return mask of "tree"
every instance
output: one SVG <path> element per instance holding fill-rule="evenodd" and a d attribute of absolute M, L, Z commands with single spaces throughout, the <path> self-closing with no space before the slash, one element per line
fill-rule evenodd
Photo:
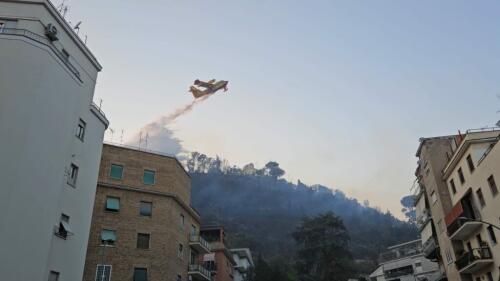
<path fill-rule="evenodd" d="M 284 175 L 285 173 L 285 171 L 279 167 L 279 163 L 278 163 L 274 161 L 270 161 L 265 165 L 266 173 L 267 174 L 272 177 L 277 178 L 278 178 Z"/>
<path fill-rule="evenodd" d="M 411 195 L 410 195 L 402 197 L 400 201 L 400 202 L 403 207 L 401 211 L 402 211 L 410 223 L 415 223 L 416 221 L 416 215 L 414 203 L 415 201 L 415 196 Z"/>
<path fill-rule="evenodd" d="M 297 244 L 297 259 L 295 267 L 300 281 L 307 281 L 311 280 L 320 281 L 343 281 L 348 279 L 353 272 L 352 264 L 353 263 L 350 251 L 348 250 L 350 238 L 342 220 L 331 212 L 328 212 L 312 218 L 307 217 L 303 219 L 301 224 L 295 230 L 292 235 Z"/>

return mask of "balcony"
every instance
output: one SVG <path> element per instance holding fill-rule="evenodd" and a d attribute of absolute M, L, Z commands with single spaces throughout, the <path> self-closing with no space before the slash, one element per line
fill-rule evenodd
<path fill-rule="evenodd" d="M 430 237 L 423 245 L 423 251 L 425 258 L 429 259 L 430 260 L 437 260 L 439 255 L 439 248 L 434 237 Z"/>
<path fill-rule="evenodd" d="M 449 225 L 447 226 L 448 236 L 449 236 L 451 240 L 464 240 L 471 236 L 481 228 L 482 224 L 481 222 L 473 221 L 468 221 L 463 219 L 459 217 Z"/>
<path fill-rule="evenodd" d="M 201 281 L 212 281 L 212 279 L 210 271 L 201 265 L 197 264 L 191 264 L 189 265 L 188 266 L 188 275 L 190 276 L 192 280 Z"/>
<path fill-rule="evenodd" d="M 418 229 L 421 231 L 432 218 L 428 209 L 424 209 L 421 214 L 417 217 L 416 222 Z"/>
<path fill-rule="evenodd" d="M 409 275 L 413 275 L 414 272 L 412 264 L 404 267 L 397 268 L 390 270 L 385 271 L 384 274 L 384 275 L 386 279 L 395 278 L 402 276 Z"/>
<path fill-rule="evenodd" d="M 199 235 L 190 235 L 189 240 L 189 245 L 198 252 L 204 254 L 210 253 L 211 251 L 211 249 L 209 243 Z"/>
<path fill-rule="evenodd" d="M 494 262 L 492 257 L 491 252 L 489 247 L 483 247 L 477 248 L 472 250 L 471 252 L 467 252 L 459 258 L 457 260 L 455 263 L 458 269 L 461 274 L 472 274 L 482 270 L 487 267 L 493 265 Z"/>

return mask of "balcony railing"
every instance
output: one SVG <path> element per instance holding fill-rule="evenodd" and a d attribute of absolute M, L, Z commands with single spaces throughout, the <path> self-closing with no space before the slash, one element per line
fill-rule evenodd
<path fill-rule="evenodd" d="M 447 227 L 448 236 L 449 236 L 451 240 L 463 240 L 469 237 L 477 231 L 481 227 L 482 223 L 473 220 L 472 216 L 467 215 L 463 214 L 457 218 L 450 224 Z"/>
<path fill-rule="evenodd" d="M 412 275 L 414 272 L 412 265 L 408 265 L 410 266 L 407 266 L 390 270 L 384 272 L 385 278 L 395 278 L 401 276 L 408 275 Z"/>
<path fill-rule="evenodd" d="M 2 28 L 0 31 L 0 35 L 3 34 L 9 35 L 20 36 L 30 39 L 46 46 L 53 50 L 53 51 L 59 58 L 68 68 L 76 77 L 80 82 L 84 82 L 83 81 L 80 76 L 80 72 L 77 69 L 61 51 L 55 47 L 49 39 L 45 36 L 37 34 L 31 31 L 25 29 L 7 28 Z"/>
<path fill-rule="evenodd" d="M 493 263 L 491 251 L 489 247 L 485 246 L 479 248 L 471 249 L 473 251 L 467 252 L 457 259 L 455 263 L 460 273 L 472 273 L 476 272 Z"/>
<path fill-rule="evenodd" d="M 202 279 L 208 280 L 212 280 L 211 272 L 200 264 L 189 264 L 188 267 L 188 274 L 191 275 L 196 275 L 194 278 L 194 279 L 199 280 L 204 280 Z"/>
<path fill-rule="evenodd" d="M 204 238 L 199 235 L 190 235 L 189 239 L 190 245 L 195 246 L 199 246 L 197 250 L 201 252 L 202 251 L 207 253 L 211 251 L 210 243 L 205 240 Z"/>

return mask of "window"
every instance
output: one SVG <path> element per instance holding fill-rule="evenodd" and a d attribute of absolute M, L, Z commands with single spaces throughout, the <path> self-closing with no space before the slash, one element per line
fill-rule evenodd
<path fill-rule="evenodd" d="M 111 163 L 110 176 L 113 179 L 121 180 L 123 177 L 123 167 L 122 165 L 112 164 Z"/>
<path fill-rule="evenodd" d="M 450 188 L 451 188 L 453 194 L 456 194 L 456 187 L 453 179 L 451 179 L 449 183 L 450 184 Z"/>
<path fill-rule="evenodd" d="M 148 170 L 144 170 L 143 181 L 144 184 L 149 185 L 154 185 L 155 183 L 155 171 Z"/>
<path fill-rule="evenodd" d="M 147 269 L 145 268 L 134 268 L 134 272 L 133 281 L 146 281 L 148 280 L 147 275 Z"/>
<path fill-rule="evenodd" d="M 112 269 L 111 265 L 97 265 L 96 273 L 96 277 L 95 280 L 98 281 L 110 281 L 111 279 L 111 269 Z"/>
<path fill-rule="evenodd" d="M 180 214 L 180 228 L 183 229 L 184 229 L 185 222 L 185 218 L 183 214 Z"/>
<path fill-rule="evenodd" d="M 84 139 L 86 124 L 82 119 L 79 119 L 79 120 L 76 133 L 76 137 L 82 141 L 84 140 Z"/>
<path fill-rule="evenodd" d="M 2 33 L 4 29 L 5 23 L 4 22 L 0 22 L 0 33 Z M 50 281 L 50 278 L 49 279 Z"/>
<path fill-rule="evenodd" d="M 196 234 L 197 236 L 197 229 L 195 225 L 191 225 L 191 235 L 195 236 Z"/>
<path fill-rule="evenodd" d="M 60 276 L 59 272 L 54 271 L 50 271 L 48 279 L 48 281 L 58 281 L 59 279 L 59 274 Z M 1 22 L 0 24 L 0 33 L 1 31 Z"/>
<path fill-rule="evenodd" d="M 11 33 L 12 31 L 9 32 L 8 29 L 12 29 L 16 28 L 17 22 L 16 20 L 0 20 L 0 33 L 6 32 L 7 33 Z"/>
<path fill-rule="evenodd" d="M 493 276 L 491 272 L 487 272 L 487 277 L 488 281 L 494 281 Z"/>
<path fill-rule="evenodd" d="M 437 195 L 434 190 L 433 192 L 432 190 L 431 196 L 431 200 L 432 204 L 435 204 L 437 201 Z"/>
<path fill-rule="evenodd" d="M 495 196 L 498 194 L 498 191 L 495 180 L 492 174 L 487 180 L 491 191 L 492 195 Z"/>
<path fill-rule="evenodd" d="M 79 167 L 72 163 L 70 166 L 69 176 L 68 179 L 67 183 L 72 186 L 76 186 L 77 176 L 78 178 L 78 173 Z"/>
<path fill-rule="evenodd" d="M 475 169 L 475 167 L 471 157 L 471 155 L 468 155 L 466 158 L 467 163 L 470 171 L 472 173 Z"/>
<path fill-rule="evenodd" d="M 137 248 L 140 249 L 149 249 L 150 245 L 150 234 L 140 233 L 138 233 L 137 238 Z"/>
<path fill-rule="evenodd" d="M 146 216 L 151 217 L 152 213 L 152 204 L 151 202 L 147 202 L 141 201 L 140 204 L 140 215 L 142 216 Z"/>
<path fill-rule="evenodd" d="M 417 273 L 421 273 L 423 271 L 422 264 L 420 261 L 421 260 L 417 260 L 415 264 L 415 270 Z"/>
<path fill-rule="evenodd" d="M 461 166 L 457 171 L 457 172 L 459 176 L 460 181 L 462 184 L 466 181 L 465 180 Z"/>
<path fill-rule="evenodd" d="M 481 207 L 484 207 L 486 204 L 481 188 L 479 188 L 476 192 L 479 202 Z"/>
<path fill-rule="evenodd" d="M 183 257 L 183 246 L 184 245 L 180 244 L 178 246 L 178 257 L 182 259 Z"/>
<path fill-rule="evenodd" d="M 116 197 L 107 197 L 106 200 L 106 205 L 105 210 L 111 212 L 119 212 L 120 206 L 120 199 Z"/>
<path fill-rule="evenodd" d="M 57 236 L 61 238 L 66 239 L 70 231 L 69 226 L 69 221 L 70 217 L 69 216 L 65 214 L 61 214 L 61 216 L 58 228 L 57 227 L 56 236 Z"/>
<path fill-rule="evenodd" d="M 450 250 L 451 249 L 446 249 L 445 253 L 446 257 L 447 263 L 450 264 L 453 262 L 453 258 L 451 253 Z"/>
<path fill-rule="evenodd" d="M 108 246 L 114 246 L 116 241 L 116 231 L 112 230 L 104 229 L 101 232 L 101 245 Z"/>
<path fill-rule="evenodd" d="M 493 245 L 497 244 L 497 241 L 495 233 L 493 228 L 491 225 L 487 227 L 487 229 L 491 242 Z"/>
<path fill-rule="evenodd" d="M 182 276 L 181 275 L 177 275 L 177 277 L 176 281 L 182 281 Z"/>

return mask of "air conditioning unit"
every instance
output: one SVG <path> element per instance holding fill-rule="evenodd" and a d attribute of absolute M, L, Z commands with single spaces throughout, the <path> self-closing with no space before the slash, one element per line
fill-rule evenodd
<path fill-rule="evenodd" d="M 57 41 L 58 39 L 57 35 L 58 33 L 57 29 L 54 25 L 50 24 L 48 24 L 45 29 L 45 33 L 48 38 L 52 41 Z"/>

